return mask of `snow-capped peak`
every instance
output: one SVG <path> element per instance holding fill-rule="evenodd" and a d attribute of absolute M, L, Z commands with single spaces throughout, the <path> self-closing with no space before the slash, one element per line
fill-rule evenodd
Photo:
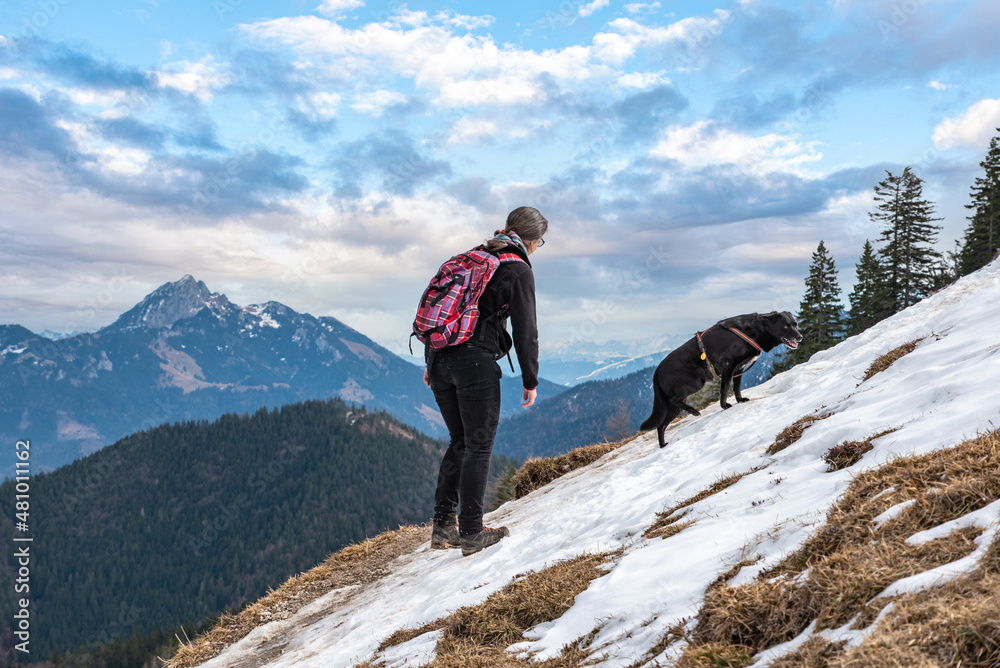
<path fill-rule="evenodd" d="M 110 327 L 119 330 L 145 328 L 143 329 L 158 329 L 168 327 L 179 320 L 190 317 L 207 308 L 220 315 L 232 308 L 225 294 L 211 292 L 203 281 L 199 281 L 190 275 L 186 275 L 178 281 L 164 284 L 145 297 L 141 302 L 118 318 Z"/>

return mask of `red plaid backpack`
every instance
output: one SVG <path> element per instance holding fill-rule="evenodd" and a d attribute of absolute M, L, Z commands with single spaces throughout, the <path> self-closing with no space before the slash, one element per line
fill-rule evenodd
<path fill-rule="evenodd" d="M 514 253 L 492 254 L 481 246 L 455 256 L 442 264 L 421 297 L 413 325 L 413 334 L 418 340 L 434 349 L 440 349 L 461 344 L 469 340 L 474 332 L 480 316 L 478 302 L 488 282 L 502 262 L 524 261 Z"/>

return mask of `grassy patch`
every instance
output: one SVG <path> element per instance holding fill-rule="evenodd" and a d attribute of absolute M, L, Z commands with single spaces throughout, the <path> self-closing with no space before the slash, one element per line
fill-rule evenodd
<path fill-rule="evenodd" d="M 770 664 L 769 668 L 828 668 L 833 660 L 838 659 L 842 654 L 846 641 L 832 643 L 821 637 L 815 637 L 804 643 L 795 651 L 778 658 Z"/>
<path fill-rule="evenodd" d="M 800 439 L 806 429 L 815 422 L 829 417 L 834 413 L 814 413 L 800 418 L 780 431 L 776 437 L 774 442 L 765 450 L 767 454 L 772 455 L 783 450 Z"/>
<path fill-rule="evenodd" d="M 695 658 L 702 647 L 718 653 L 721 648 L 746 647 L 751 655 L 800 635 L 814 620 L 818 629 L 837 628 L 857 619 L 856 627 L 867 628 L 889 602 L 875 599 L 889 585 L 971 554 L 982 529 L 967 526 L 938 539 L 915 545 L 905 542 L 910 536 L 965 515 L 1000 498 L 1000 432 L 992 432 L 954 447 L 919 457 L 902 458 L 857 476 L 827 517 L 825 526 L 779 565 L 760 574 L 754 582 L 735 587 L 723 585 L 709 587 L 686 653 Z M 1000 604 L 994 592 L 1000 578 L 1000 545 L 995 544 L 981 564 L 978 579 L 897 598 L 870 641 L 851 651 L 817 640 L 800 648 L 797 659 L 790 655 L 781 666 L 845 666 L 958 665 L 956 657 L 962 657 L 961 666 L 1000 666 Z M 914 500 L 890 520 L 876 524 L 871 521 L 893 506 Z M 873 661 L 889 642 L 898 645 L 896 653 Z M 922 663 L 893 659 L 920 655 Z M 965 612 L 966 601 L 975 614 Z"/>
<path fill-rule="evenodd" d="M 572 471 L 583 467 L 599 459 L 606 454 L 619 448 L 636 438 L 639 434 L 617 441 L 594 444 L 575 449 L 562 455 L 546 458 L 529 459 L 512 475 L 506 485 L 508 490 L 507 495 L 515 499 L 519 499 Z"/>
<path fill-rule="evenodd" d="M 657 514 L 657 518 L 651 526 L 642 535 L 647 538 L 656 537 L 669 537 L 694 522 L 685 522 L 678 530 L 671 529 L 684 515 L 674 517 L 676 512 L 724 490 L 737 482 L 744 476 L 766 467 L 762 466 L 753 468 L 745 472 L 731 474 L 718 479 L 707 488 L 687 499 Z"/>
<path fill-rule="evenodd" d="M 1000 573 L 983 568 L 977 572 L 955 582 L 900 599 L 861 645 L 845 653 L 841 660 L 829 665 L 842 667 L 863 665 L 872 668 L 887 668 L 899 666 L 960 666 L 964 668 L 994 668 L 1000 665 L 1000 598 L 996 595 L 1000 584 Z"/>
<path fill-rule="evenodd" d="M 867 381 L 875 375 L 885 370 L 900 358 L 912 352 L 924 338 L 919 338 L 903 344 L 876 358 L 865 372 L 861 382 Z"/>
<path fill-rule="evenodd" d="M 223 615 L 215 627 L 189 644 L 181 646 L 175 655 L 165 663 L 165 668 L 186 668 L 198 665 L 217 655 L 223 650 L 243 638 L 260 625 L 289 618 L 305 605 L 333 590 L 347 586 L 374 582 L 386 573 L 385 565 L 402 554 L 410 552 L 430 538 L 430 527 L 404 526 L 395 531 L 387 532 L 358 544 L 348 546 L 330 556 L 326 561 L 307 572 L 290 578 L 280 587 L 234 615 Z"/>
<path fill-rule="evenodd" d="M 686 648 L 675 664 L 676 668 L 743 668 L 751 664 L 753 660 L 750 648 L 738 645 L 717 645 L 709 644 Z"/>
<path fill-rule="evenodd" d="M 828 464 L 830 472 L 841 470 L 852 466 L 860 461 L 864 454 L 874 448 L 871 441 L 899 430 L 898 427 L 879 432 L 859 441 L 846 441 L 831 448 L 823 455 L 822 460 Z"/>
<path fill-rule="evenodd" d="M 538 663 L 507 654 L 505 649 L 523 640 L 523 632 L 543 622 L 557 620 L 573 605 L 576 596 L 587 588 L 593 580 L 606 573 L 604 566 L 622 553 L 620 551 L 582 556 L 557 563 L 545 569 L 520 576 L 478 605 L 460 609 L 448 616 L 416 629 L 398 631 L 381 644 L 380 651 L 405 642 L 430 631 L 444 629 L 436 648 L 437 656 L 431 665 L 435 668 L 510 668 L 531 666 L 535 668 L 567 668 L 586 665 L 590 658 L 595 631 L 566 646 L 560 656 Z"/>

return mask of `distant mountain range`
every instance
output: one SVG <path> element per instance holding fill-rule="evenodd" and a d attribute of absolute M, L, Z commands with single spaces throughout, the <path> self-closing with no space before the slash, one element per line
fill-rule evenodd
<path fill-rule="evenodd" d="M 105 446 L 126 435 L 172 421 L 215 418 L 229 412 L 241 413 L 312 399 L 334 397 L 388 412 L 431 436 L 444 436 L 444 427 L 432 394 L 422 381 L 422 370 L 334 318 L 301 314 L 275 301 L 240 307 L 189 275 L 161 286 L 111 324 L 95 332 L 55 340 L 39 336 L 19 325 L 0 325 L 0 442 L 32 439 L 34 471 L 50 470 Z M 521 379 L 508 375 L 503 379 L 504 416 L 520 411 Z M 540 395 L 553 396 L 565 388 L 542 380 Z M 14 466 L 8 463 L 0 472 L 7 477 Z"/>

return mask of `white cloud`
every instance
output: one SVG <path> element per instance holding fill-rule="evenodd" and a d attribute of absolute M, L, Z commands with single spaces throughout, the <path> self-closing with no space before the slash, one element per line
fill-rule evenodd
<path fill-rule="evenodd" d="M 357 111 L 375 117 L 380 116 L 384 111 L 386 107 L 404 103 L 408 100 L 406 96 L 398 92 L 385 90 L 378 90 L 370 93 L 361 94 L 355 95 L 355 102 L 350 106 Z"/>
<path fill-rule="evenodd" d="M 210 54 L 197 63 L 186 60 L 165 64 L 157 74 L 159 85 L 163 87 L 170 87 L 195 96 L 204 101 L 210 100 L 215 91 L 221 88 L 230 82 L 231 78 L 228 73 L 222 72 Z"/>
<path fill-rule="evenodd" d="M 955 146 L 967 146 L 977 148 L 984 148 L 995 134 L 1000 124 L 1000 99 L 984 99 L 974 104 L 964 113 L 958 116 L 945 119 L 935 127 L 933 134 L 933 140 L 936 146 L 943 148 L 947 148 Z"/>
<path fill-rule="evenodd" d="M 437 14 L 435 18 L 442 23 L 449 24 L 467 30 L 474 30 L 488 27 L 495 22 L 495 17 L 490 15 L 476 16 L 457 14 L 452 14 L 442 11 Z"/>
<path fill-rule="evenodd" d="M 592 62 L 592 47 L 574 46 L 537 52 L 510 45 L 498 46 L 490 36 L 455 35 L 448 26 L 427 24 L 428 18 L 424 12 L 404 12 L 383 23 L 368 23 L 355 31 L 316 17 L 280 18 L 240 27 L 254 38 L 278 42 L 300 51 L 317 55 L 324 65 L 343 74 L 369 78 L 388 75 L 411 77 L 417 87 L 437 92 L 437 104 L 454 107 L 471 106 L 484 103 L 503 104 L 526 102 L 542 98 L 536 80 L 543 73 L 559 81 L 579 81 L 612 74 L 606 66 Z"/>
<path fill-rule="evenodd" d="M 486 143 L 495 138 L 498 132 L 498 127 L 496 123 L 489 120 L 470 117 L 463 117 L 454 124 L 448 142 L 450 144 L 467 144 Z"/>
<path fill-rule="evenodd" d="M 340 95 L 334 92 L 319 92 L 308 95 L 308 109 L 318 116 L 329 118 L 336 115 L 342 99 Z"/>
<path fill-rule="evenodd" d="M 618 18 L 609 23 L 610 32 L 597 33 L 593 41 L 597 58 L 615 64 L 620 64 L 635 54 L 636 50 L 642 47 L 664 45 L 674 43 L 682 44 L 703 41 L 706 36 L 719 36 L 731 17 L 731 13 L 726 10 L 715 10 L 714 18 L 690 17 L 679 20 L 665 27 L 649 27 L 629 18 Z"/>
<path fill-rule="evenodd" d="M 588 4 L 580 6 L 578 13 L 579 16 L 584 17 L 589 16 L 608 5 L 610 0 L 594 0 Z"/>
<path fill-rule="evenodd" d="M 657 1 L 650 3 L 630 3 L 625 5 L 625 10 L 631 14 L 643 12 L 651 12 L 661 8 L 661 3 Z"/>
<path fill-rule="evenodd" d="M 790 136 L 771 134 L 755 137 L 713 127 L 710 121 L 701 121 L 689 126 L 674 126 L 667 129 L 661 139 L 650 152 L 652 156 L 675 160 L 689 168 L 698 168 L 716 165 L 736 165 L 748 173 L 765 174 L 780 171 L 798 172 L 806 164 L 820 160 L 823 155 L 815 150 L 815 141 L 804 144 L 797 141 L 797 135 Z"/>
<path fill-rule="evenodd" d="M 317 11 L 327 16 L 334 16 L 339 15 L 349 10 L 364 6 L 363 0 L 325 0 L 317 7 Z"/>
<path fill-rule="evenodd" d="M 616 85 L 622 88 L 633 88 L 644 89 L 659 85 L 669 84 L 672 81 L 661 72 L 633 72 L 618 77 L 615 81 Z"/>
<path fill-rule="evenodd" d="M 942 83 L 942 82 L 936 80 L 928 83 L 928 86 L 937 90 L 943 90 L 954 87 L 951 85 Z"/>

